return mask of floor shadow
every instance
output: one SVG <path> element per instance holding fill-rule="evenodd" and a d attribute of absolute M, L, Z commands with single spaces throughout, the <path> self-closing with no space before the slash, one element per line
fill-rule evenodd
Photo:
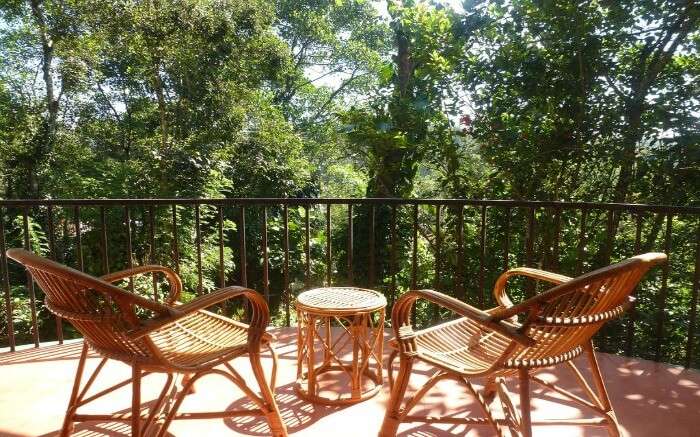
<path fill-rule="evenodd" d="M 114 422 L 84 422 L 86 423 L 77 424 L 71 437 L 131 437 L 131 429 L 130 424 Z M 46 434 L 40 437 L 59 436 L 59 430 L 54 433 Z M 173 434 L 166 432 L 165 436 L 174 437 Z"/>
<path fill-rule="evenodd" d="M 310 403 L 300 398 L 294 389 L 294 382 L 276 388 L 275 397 L 283 420 L 290 434 L 301 431 L 319 420 L 342 410 L 348 407 L 342 406 L 329 406 Z M 226 425 L 237 433 L 256 436 L 269 436 L 270 432 L 267 422 L 257 417 L 249 417 L 225 418 Z M 256 407 L 249 399 L 241 398 L 229 405 L 227 409 L 251 409 Z"/>
<path fill-rule="evenodd" d="M 131 427 L 129 423 L 121 422 L 98 420 L 93 421 L 75 423 L 73 432 L 70 437 L 96 437 L 100 436 L 115 437 L 131 437 Z M 141 404 L 142 416 L 156 401 L 155 399 Z M 60 434 L 61 429 L 37 436 L 38 437 L 54 437 Z M 118 414 L 126 414 L 132 411 L 128 408 L 114 412 Z M 165 437 L 174 437 L 174 434 L 166 432 Z"/>
<path fill-rule="evenodd" d="M 77 360 L 80 356 L 83 344 L 80 340 L 59 344 L 44 346 L 37 348 L 26 349 L 13 352 L 6 352 L 0 353 L 0 365 L 5 365 L 31 363 L 62 360 Z M 99 357 L 94 352 L 90 352 L 88 357 Z"/>
<path fill-rule="evenodd" d="M 0 437 L 26 437 L 26 436 L 22 434 L 18 434 L 1 429 L 0 430 Z"/>

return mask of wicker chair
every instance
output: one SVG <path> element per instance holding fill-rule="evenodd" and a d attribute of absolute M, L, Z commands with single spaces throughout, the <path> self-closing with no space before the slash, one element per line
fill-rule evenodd
<path fill-rule="evenodd" d="M 74 422 L 97 420 L 130 422 L 133 437 L 149 434 L 164 435 L 171 421 L 177 419 L 221 418 L 250 415 L 266 417 L 273 436 L 287 436 L 286 430 L 273 395 L 277 358 L 270 344 L 272 336 L 264 332 L 270 319 L 266 301 L 255 291 L 240 287 L 227 287 L 184 304 L 177 303 L 182 287 L 179 276 L 169 268 L 153 265 L 142 266 L 96 278 L 20 249 L 9 249 L 7 255 L 25 266 L 45 293 L 45 305 L 53 313 L 68 321 L 83 334 L 85 340 L 61 434 L 66 437 L 72 433 Z M 192 392 L 196 381 L 207 374 L 217 374 L 226 378 L 241 389 L 258 408 L 213 412 L 177 413 L 185 395 Z M 170 292 L 165 304 L 147 299 L 111 284 L 144 273 L 162 273 L 169 282 Z M 131 414 L 118 413 L 102 414 L 78 414 L 79 408 L 128 384 L 132 385 Z M 109 358 L 131 365 L 133 377 L 89 396 L 88 391 Z M 246 297 L 250 305 L 250 325 L 243 324 L 204 310 L 209 306 L 239 296 Z M 152 373 L 167 373 L 165 386 L 146 412 L 141 412 L 141 378 Z M 248 355 L 260 394 L 251 389 L 228 361 L 243 355 Z M 81 384 L 89 347 L 103 357 L 85 384 Z M 273 356 L 273 366 L 270 386 L 266 381 L 260 357 L 262 346 L 269 348 Z M 182 389 L 178 392 L 174 384 L 178 375 L 184 375 Z M 144 313 L 151 314 L 145 321 Z"/>
<path fill-rule="evenodd" d="M 391 395 L 380 433 L 381 437 L 395 436 L 401 422 L 416 422 L 485 425 L 493 428 L 497 435 L 503 435 L 506 426 L 520 436 L 531 437 L 533 424 L 604 426 L 612 436 L 620 436 L 617 423 L 594 352 L 592 337 L 605 322 L 621 315 L 634 301 L 630 295 L 648 269 L 666 260 L 666 255 L 659 253 L 647 253 L 575 278 L 529 268 L 516 268 L 501 275 L 495 284 L 494 295 L 499 306 L 485 312 L 432 290 L 411 291 L 403 295 L 393 307 L 392 320 L 395 337 L 388 367 Z M 464 384 L 480 405 L 484 416 L 463 418 L 410 415 L 411 411 L 436 383 L 444 379 L 452 379 Z M 568 400 L 593 412 L 598 417 L 591 419 L 567 420 L 552 420 L 532 423 L 530 413 L 530 381 L 557 392 Z M 462 316 L 457 319 L 424 330 L 414 331 L 411 326 L 411 308 L 418 298 L 429 300 Z M 552 288 L 519 304 L 513 304 L 506 294 L 506 282 L 513 276 L 524 276 L 556 285 Z M 565 363 L 572 371 L 588 400 L 534 375 L 539 369 Z M 436 373 L 410 398 L 404 399 L 412 368 L 416 361 L 423 361 L 437 368 Z M 590 367 L 595 390 L 589 384 L 571 359 L 584 353 Z M 520 409 L 515 409 L 505 384 L 507 377 L 519 378 Z M 495 419 L 490 404 L 497 394 L 506 417 Z M 475 377 L 484 377 L 486 382 L 484 392 L 478 392 L 469 380 Z M 400 367 L 394 383 L 391 363 L 400 355 Z"/>

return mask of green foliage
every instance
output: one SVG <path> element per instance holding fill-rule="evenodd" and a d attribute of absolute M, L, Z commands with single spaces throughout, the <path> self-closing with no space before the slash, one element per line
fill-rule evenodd
<path fill-rule="evenodd" d="M 294 0 L 211 1 L 177 0 L 150 2 L 15 0 L 0 3 L 0 186 L 3 198 L 432 197 L 604 201 L 694 205 L 699 201 L 700 11 L 694 2 L 658 1 L 467 1 L 458 11 L 440 1 Z M 294 320 L 281 293 L 287 283 L 292 294 L 327 280 L 343 284 L 352 273 L 354 281 L 381 289 L 395 299 L 412 281 L 413 209 L 406 207 L 353 207 L 353 272 L 348 272 L 348 206 L 331 207 L 331 233 L 326 233 L 326 205 L 309 208 L 308 273 L 306 255 L 306 209 L 288 207 L 289 252 L 285 253 L 285 209 L 268 204 L 265 224 L 262 207 L 206 206 L 172 206 L 134 207 L 28 208 L 26 230 L 31 249 L 96 275 L 150 262 L 177 266 L 185 284 L 184 301 L 224 284 L 242 283 L 244 261 L 249 287 L 268 291 L 276 324 Z M 528 263 L 572 274 L 598 267 L 634 252 L 664 248 L 664 216 L 645 216 L 637 245 L 636 217 L 590 210 L 584 230 L 578 212 L 539 209 L 533 214 L 537 241 L 527 241 L 528 210 L 488 209 L 483 267 L 480 262 L 481 210 L 465 207 L 460 248 L 458 210 L 443 207 L 437 235 L 435 207 L 422 205 L 417 211 L 416 286 L 437 288 L 476 304 L 489 304 L 488 289 L 504 266 Z M 650 358 L 656 339 L 654 331 L 660 314 L 666 324 L 668 360 L 682 361 L 690 300 L 696 222 L 686 216 L 674 217 L 667 311 L 657 313 L 660 277 L 649 278 L 640 297 L 634 353 Z M 24 272 L 12 265 L 8 271 L 18 338 L 30 342 L 31 313 Z M 1 212 L 8 247 L 25 245 L 24 210 L 4 207 Z M 600 336 L 603 349 L 619 353 L 624 326 L 614 323 Z M 40 337 L 52 338 L 56 331 L 37 289 Z M 133 286 L 141 294 L 164 296 L 167 288 L 140 277 Z M 415 317 L 421 325 L 448 316 L 421 302 Z M 375 282 L 368 285 L 370 219 L 374 216 Z M 269 284 L 262 284 L 264 253 L 269 257 Z M 241 317 L 245 307 L 235 303 L 224 311 Z M 515 298 L 525 297 L 525 284 L 515 284 Z M 501 259 L 506 244 L 512 247 L 507 260 Z M 325 260 L 328 242 L 332 247 L 329 265 Z"/>
<path fill-rule="evenodd" d="M 490 179 L 497 183 L 503 180 L 506 195 L 518 198 L 559 200 L 564 199 L 654 201 L 658 203 L 685 203 L 690 199 L 673 188 L 689 176 L 688 169 L 668 152 L 688 154 L 690 143 L 696 143 L 698 103 L 696 88 L 690 77 L 698 75 L 691 66 L 697 62 L 698 50 L 690 42 L 697 38 L 700 12 L 695 4 L 677 8 L 670 2 L 653 6 L 648 2 L 626 2 L 624 6 L 614 2 L 556 2 L 520 1 L 491 4 L 483 13 L 491 23 L 477 31 L 472 45 L 462 63 L 463 79 L 472 96 L 476 115 L 471 132 L 481 145 L 481 153 L 495 168 Z M 650 166 L 656 168 L 654 178 L 647 170 Z"/>

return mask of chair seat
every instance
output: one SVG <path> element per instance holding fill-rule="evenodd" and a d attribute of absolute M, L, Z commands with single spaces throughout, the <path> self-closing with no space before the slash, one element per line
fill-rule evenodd
<path fill-rule="evenodd" d="M 459 318 L 452 321 L 422 330 L 414 332 L 418 357 L 435 365 L 465 374 L 477 374 L 488 370 L 502 354 L 511 342 L 507 337 L 484 328 L 467 318 Z M 390 347 L 398 348 L 398 344 L 395 338 L 390 341 Z"/>
<path fill-rule="evenodd" d="M 159 349 L 165 359 L 172 365 L 183 368 L 199 368 L 217 365 L 247 351 L 248 326 L 207 311 L 201 310 L 164 327 L 150 334 L 151 339 Z M 263 337 L 263 342 L 269 342 L 273 339 L 272 335 L 266 333 Z"/>

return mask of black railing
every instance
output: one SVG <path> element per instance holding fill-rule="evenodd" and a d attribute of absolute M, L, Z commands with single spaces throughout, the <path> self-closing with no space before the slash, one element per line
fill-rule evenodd
<path fill-rule="evenodd" d="M 494 303 L 487 289 L 504 269 L 523 264 L 574 275 L 647 250 L 665 251 L 671 261 L 658 272 L 652 272 L 637 290 L 638 303 L 623 320 L 606 327 L 598 340 L 603 350 L 698 367 L 696 326 L 700 259 L 700 208 L 658 205 L 498 200 L 429 199 L 389 199 L 243 198 L 239 199 L 146 199 L 0 200 L 0 263 L 4 300 L 1 342 L 12 350 L 20 343 L 59 340 L 76 335 L 59 320 L 52 322 L 43 305 L 43 295 L 21 269 L 4 256 L 6 247 L 22 246 L 96 275 L 146 262 L 171 265 L 197 295 L 223 285 L 239 284 L 258 289 L 269 301 L 279 324 L 293 323 L 292 298 L 301 289 L 330 284 L 370 286 L 385 291 L 391 303 L 404 289 L 432 287 L 482 307 Z M 441 315 L 434 307 L 421 307 L 415 316 L 417 323 L 431 323 Z M 521 298 L 535 293 L 539 286 L 535 283 L 523 283 Z M 154 279 L 154 297 L 158 296 Z"/>

